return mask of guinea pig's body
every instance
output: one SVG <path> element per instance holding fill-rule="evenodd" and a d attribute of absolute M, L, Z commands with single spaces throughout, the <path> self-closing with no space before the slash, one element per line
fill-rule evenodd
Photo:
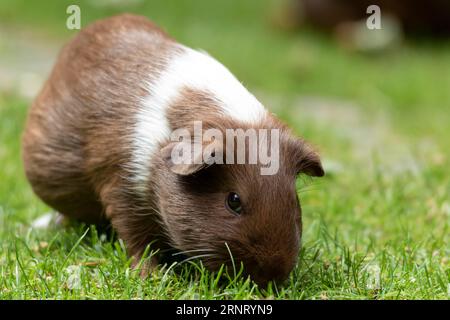
<path fill-rule="evenodd" d="M 109 221 L 125 243 L 131 256 L 138 260 L 151 242 L 153 249 L 175 248 L 192 257 L 199 256 L 211 270 L 230 262 L 230 253 L 236 262 L 242 261 L 246 270 L 259 283 L 286 278 L 296 262 L 301 234 L 301 213 L 295 187 L 296 174 L 303 172 L 315 176 L 324 175 L 318 155 L 302 140 L 294 137 L 286 126 L 269 113 L 221 64 L 206 54 L 188 48 L 177 43 L 145 18 L 131 15 L 122 15 L 97 22 L 81 31 L 62 51 L 50 76 L 30 110 L 23 139 L 23 156 L 26 174 L 36 194 L 45 202 L 63 215 L 93 224 Z M 194 121 L 202 121 L 203 129 L 215 128 L 223 132 L 228 128 L 274 128 L 280 130 L 280 168 L 275 175 L 261 175 L 259 164 L 175 164 L 171 159 L 172 143 L 169 139 L 171 131 L 181 128 L 192 128 Z M 230 210 L 230 193 L 239 206 Z"/>

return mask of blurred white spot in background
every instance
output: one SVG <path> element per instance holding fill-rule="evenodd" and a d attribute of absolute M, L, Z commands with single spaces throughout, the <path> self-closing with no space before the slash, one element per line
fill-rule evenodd
<path fill-rule="evenodd" d="M 367 288 L 372 290 L 379 289 L 380 289 L 380 274 L 381 270 L 379 265 L 375 263 L 369 263 L 365 268 L 365 270 L 367 274 L 367 279 L 366 284 Z"/>
<path fill-rule="evenodd" d="M 65 283 L 66 283 L 67 287 L 72 290 L 77 289 L 81 289 L 81 271 L 82 267 L 78 265 L 69 265 L 65 270 L 66 275 L 68 276 Z"/>
<path fill-rule="evenodd" d="M 35 229 L 44 229 L 49 227 L 51 222 L 54 217 L 54 214 L 52 213 L 47 213 L 39 217 L 32 222 L 31 227 Z"/>

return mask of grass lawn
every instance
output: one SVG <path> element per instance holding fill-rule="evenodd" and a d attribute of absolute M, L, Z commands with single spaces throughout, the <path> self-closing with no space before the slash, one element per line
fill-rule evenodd
<path fill-rule="evenodd" d="M 248 280 L 234 276 L 233 272 L 210 273 L 197 261 L 160 269 L 145 282 L 132 270 L 122 242 L 98 233 L 93 226 L 80 225 L 61 228 L 36 229 L 31 227 L 33 221 L 51 210 L 34 196 L 24 176 L 20 155 L 20 136 L 29 103 L 27 99 L 13 90 L 0 89 L 0 299 L 272 299 L 448 299 L 450 295 L 450 135 L 450 43 L 421 41 L 408 41 L 391 51 L 375 56 L 343 51 L 329 37 L 310 31 L 286 33 L 270 26 L 270 10 L 274 1 L 203 1 L 164 1 L 145 3 L 133 0 L 128 7 L 94 6 L 95 1 L 80 1 L 83 25 L 92 20 L 124 11 L 144 14 L 161 25 L 178 40 L 193 47 L 204 49 L 224 63 L 271 109 L 320 149 L 327 174 L 323 179 L 299 179 L 298 188 L 303 210 L 304 231 L 299 263 L 285 286 L 270 286 L 264 291 Z M 0 28 L 23 29 L 48 36 L 58 47 L 75 33 L 65 29 L 67 1 L 34 2 L 9 0 L 0 2 Z M 8 53 L 0 37 L 0 74 L 7 65 L 2 60 Z"/>

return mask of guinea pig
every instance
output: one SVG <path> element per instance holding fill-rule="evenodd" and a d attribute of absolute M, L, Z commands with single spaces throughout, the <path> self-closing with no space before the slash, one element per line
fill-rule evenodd
<path fill-rule="evenodd" d="M 64 216 L 91 224 L 110 223 L 125 245 L 134 265 L 138 264 L 148 245 L 156 251 L 176 250 L 190 258 L 199 258 L 208 269 L 215 270 L 221 266 L 243 265 L 244 273 L 261 286 L 272 280 L 281 282 L 286 279 L 296 264 L 299 251 L 302 226 L 300 205 L 296 190 L 297 175 L 324 176 L 318 153 L 302 139 L 294 136 L 290 129 L 272 114 L 219 62 L 204 52 L 191 49 L 177 42 L 147 19 L 136 15 L 124 14 L 95 22 L 80 31 L 62 50 L 48 79 L 30 108 L 22 140 L 22 154 L 26 175 L 34 191 L 45 203 Z M 276 173 L 262 174 L 268 163 L 233 163 L 241 150 L 215 138 L 208 143 L 193 136 L 199 121 L 201 134 L 212 128 L 223 135 L 228 130 L 266 129 L 279 139 L 270 141 L 271 147 L 277 145 L 278 161 Z M 190 152 L 179 147 L 215 146 L 200 154 L 191 152 L 191 161 L 179 161 L 178 156 Z M 187 140 L 173 141 L 171 133 L 182 129 Z M 152 256 L 145 270 L 152 270 L 158 263 L 159 255 Z M 243 153 L 246 160 L 251 156 L 249 139 L 245 139 L 243 145 L 249 147 Z"/>

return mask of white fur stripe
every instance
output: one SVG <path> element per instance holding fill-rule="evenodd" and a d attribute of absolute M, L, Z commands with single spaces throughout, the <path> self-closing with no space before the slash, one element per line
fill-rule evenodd
<path fill-rule="evenodd" d="M 254 122 L 259 120 L 265 115 L 266 111 L 259 101 L 232 75 L 230 71 L 216 60 L 203 52 L 196 51 L 181 45 L 177 45 L 176 50 L 158 79 L 149 82 L 149 96 L 144 99 L 136 118 L 137 124 L 132 138 L 133 144 L 133 157 L 131 167 L 137 189 L 144 190 L 150 175 L 149 169 L 151 158 L 160 142 L 169 137 L 170 131 L 166 115 L 166 111 L 172 101 L 178 97 L 182 88 L 205 90 L 211 92 L 216 100 L 219 101 L 224 114 L 241 121 L 248 122 Z"/>
<path fill-rule="evenodd" d="M 221 106 L 224 113 L 235 119 L 247 122 L 259 121 L 266 111 L 261 104 L 234 76 L 227 68 L 206 53 L 193 50 L 182 45 L 183 53 L 174 59 L 166 73 L 164 86 L 176 87 L 176 93 L 180 88 L 185 86 L 192 89 L 206 90 L 212 93 L 217 100 L 221 102 Z"/>

